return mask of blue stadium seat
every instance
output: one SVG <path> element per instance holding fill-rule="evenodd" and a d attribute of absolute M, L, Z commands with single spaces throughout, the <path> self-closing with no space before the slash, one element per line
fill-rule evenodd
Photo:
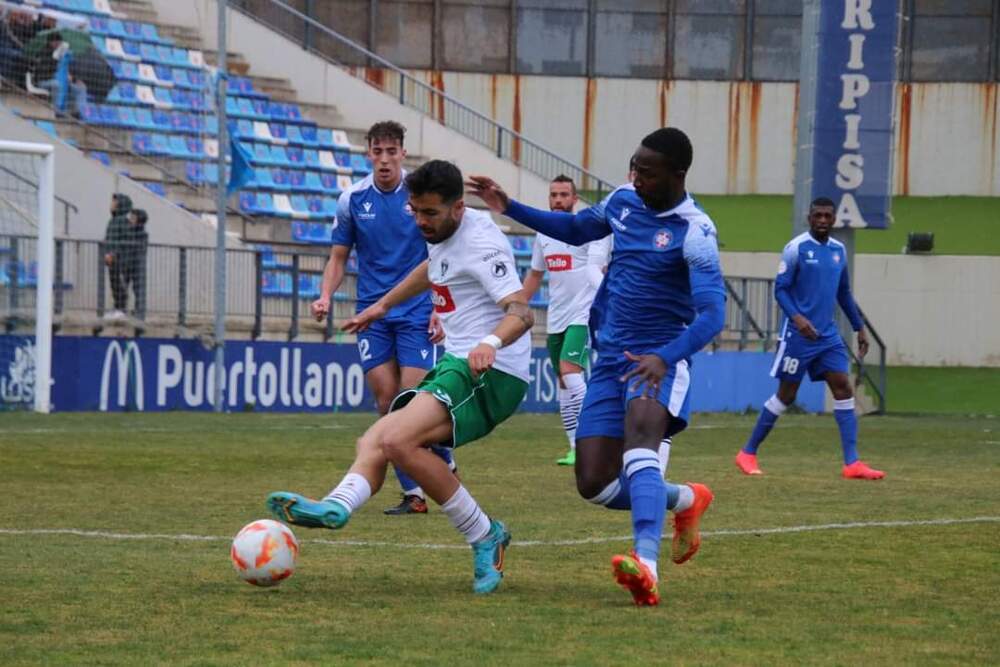
<path fill-rule="evenodd" d="M 265 144 L 258 143 L 256 144 L 251 144 L 254 158 L 253 162 L 256 164 L 267 166 L 275 165 L 276 163 L 272 157 L 270 147 Z"/>
<path fill-rule="evenodd" d="M 129 83 L 119 82 L 115 86 L 110 93 L 107 101 L 122 104 L 134 104 L 138 103 L 135 86 Z"/>
<path fill-rule="evenodd" d="M 322 193 L 326 191 L 326 189 L 322 181 L 319 173 L 313 171 L 305 172 L 304 179 L 301 188 L 304 191 L 312 193 Z"/>
<path fill-rule="evenodd" d="M 205 175 L 203 165 L 199 162 L 187 162 L 185 166 L 185 174 L 188 181 L 195 185 L 199 185 L 205 183 Z"/>
<path fill-rule="evenodd" d="M 203 165 L 205 179 L 207 183 L 211 183 L 213 184 L 218 182 L 219 173 L 218 164 L 214 162 L 208 162 Z"/>
<path fill-rule="evenodd" d="M 151 134 L 142 132 L 136 132 L 132 134 L 132 147 L 135 152 L 141 155 L 148 155 L 153 154 Z"/>
<path fill-rule="evenodd" d="M 337 180 L 337 175 L 329 172 L 324 172 L 320 174 L 320 179 L 325 192 L 339 196 L 341 192 Z"/>
<path fill-rule="evenodd" d="M 205 72 L 198 70 L 188 70 L 187 74 L 189 82 L 191 85 L 200 89 L 205 89 L 207 82 L 207 78 Z"/>
<path fill-rule="evenodd" d="M 332 197 L 323 197 L 323 210 L 327 217 L 331 219 L 336 217 L 337 207 L 337 199 Z"/>
<path fill-rule="evenodd" d="M 289 172 L 283 169 L 275 169 L 271 170 L 265 170 L 270 172 L 270 187 L 278 191 L 287 192 L 291 189 L 289 178 Z"/>
<path fill-rule="evenodd" d="M 100 105 L 98 108 L 101 120 L 101 124 L 112 127 L 119 127 L 123 126 L 120 114 L 120 107 L 109 105 Z"/>
<path fill-rule="evenodd" d="M 166 189 L 164 185 L 160 182 L 156 182 L 150 181 L 146 182 L 140 181 L 141 184 L 145 186 L 148 190 L 162 197 L 166 197 Z"/>
<path fill-rule="evenodd" d="M 111 161 L 110 157 L 106 152 L 100 151 L 90 151 L 87 155 L 91 158 L 99 162 L 107 167 L 111 167 Z"/>
<path fill-rule="evenodd" d="M 310 124 L 303 124 L 299 126 L 299 128 L 303 143 L 308 146 L 314 146 L 318 145 L 318 138 L 317 140 L 318 131 L 317 126 Z"/>
<path fill-rule="evenodd" d="M 198 108 L 195 102 L 197 96 L 194 96 L 186 90 L 174 88 L 169 90 L 169 97 L 171 102 L 175 107 L 186 110 L 193 110 Z"/>
<path fill-rule="evenodd" d="M 101 35 L 105 35 L 109 34 L 109 27 L 107 18 L 96 16 L 91 16 L 88 21 L 91 34 Z"/>
<path fill-rule="evenodd" d="M 297 221 L 293 221 L 291 226 L 292 238 L 295 241 L 303 243 L 309 243 L 309 232 L 308 223 Z"/>
<path fill-rule="evenodd" d="M 318 244 L 323 244 L 330 245 L 332 230 L 332 223 L 321 223 L 313 223 L 311 230 L 310 237 L 311 242 Z"/>
<path fill-rule="evenodd" d="M 290 165 L 302 167 L 305 163 L 304 152 L 302 148 L 289 146 L 287 149 L 281 148 L 286 154 Z"/>
<path fill-rule="evenodd" d="M 182 159 L 197 159 L 199 156 L 191 154 L 183 138 L 178 135 L 170 135 L 168 138 L 168 150 L 171 157 Z"/>
<path fill-rule="evenodd" d="M 152 116 L 153 122 L 157 130 L 161 132 L 171 132 L 172 128 L 171 116 L 169 112 L 159 109 L 152 109 Z"/>
<path fill-rule="evenodd" d="M 305 172 L 295 169 L 297 170 L 291 170 L 287 172 L 288 176 L 288 183 L 291 190 L 295 192 L 302 192 L 305 188 Z"/>
<path fill-rule="evenodd" d="M 267 123 L 268 131 L 273 139 L 283 142 L 289 142 L 285 125 L 280 123 Z"/>
<path fill-rule="evenodd" d="M 189 71 L 183 68 L 177 67 L 173 67 L 171 73 L 175 86 L 187 89 L 198 89 L 197 85 L 192 84 L 190 80 Z"/>
<path fill-rule="evenodd" d="M 164 84 L 174 84 L 173 71 L 171 67 L 166 65 L 154 65 L 154 71 L 156 76 L 159 81 Z"/>
<path fill-rule="evenodd" d="M 143 129 L 137 122 L 135 114 L 135 109 L 132 107 L 115 107 L 117 110 L 120 126 L 129 129 Z"/>
<path fill-rule="evenodd" d="M 124 31 L 127 38 L 137 41 L 147 41 L 142 34 L 141 25 L 134 21 L 124 21 L 123 24 Z"/>
<path fill-rule="evenodd" d="M 142 60 L 147 60 L 143 52 L 143 46 L 146 45 L 130 40 L 124 39 L 120 41 L 122 45 L 122 50 L 129 59 L 137 61 Z"/>
<path fill-rule="evenodd" d="M 81 114 L 81 120 L 86 123 L 95 125 L 99 125 L 103 124 L 101 112 L 98 106 L 93 104 L 84 104 L 80 110 Z"/>
<path fill-rule="evenodd" d="M 140 27 L 142 38 L 148 42 L 162 44 L 170 44 L 171 42 L 163 38 L 159 35 L 157 27 L 153 24 L 143 23 Z"/>
<path fill-rule="evenodd" d="M 271 158 L 273 163 L 279 166 L 286 167 L 293 166 L 289 155 L 285 147 L 279 146 L 273 146 L 271 149 Z"/>
<path fill-rule="evenodd" d="M 171 47 L 161 46 L 161 49 L 170 49 L 170 57 L 167 61 L 172 65 L 191 68 L 191 64 L 188 55 L 188 50 L 183 48 L 177 47 L 169 48 Z"/>
<path fill-rule="evenodd" d="M 154 87 L 153 92 L 157 107 L 162 108 L 171 108 L 175 105 L 171 97 L 171 90 L 160 87 Z"/>
<path fill-rule="evenodd" d="M 138 128 L 153 130 L 156 126 L 152 114 L 152 110 L 145 108 L 135 108 L 134 113 L 135 118 Z"/>
<path fill-rule="evenodd" d="M 240 195 L 240 208 L 251 215 L 274 215 L 274 210 L 273 200 L 270 194 L 262 193 L 242 192 Z"/>
<path fill-rule="evenodd" d="M 130 35 L 126 31 L 123 22 L 119 19 L 115 18 L 107 19 L 107 25 L 109 33 L 114 37 L 120 39 L 129 39 Z"/>
<path fill-rule="evenodd" d="M 167 135 L 159 133 L 151 133 L 151 145 L 152 155 L 170 156 L 172 153 L 170 143 L 170 139 Z"/>
<path fill-rule="evenodd" d="M 170 114 L 171 124 L 175 132 L 188 133 L 197 133 L 197 129 L 193 115 L 185 112 L 175 111 Z"/>
<path fill-rule="evenodd" d="M 304 159 L 304 165 L 310 168 L 319 169 L 321 166 L 318 151 L 314 149 L 306 149 L 303 151 Z"/>
<path fill-rule="evenodd" d="M 310 212 L 308 203 L 304 195 L 298 194 L 293 194 L 290 198 L 291 205 L 296 217 L 311 219 L 312 213 Z"/>
<path fill-rule="evenodd" d="M 107 53 L 107 49 L 106 42 L 104 37 L 99 35 L 92 35 L 91 40 L 97 50 L 102 53 Z"/>
<path fill-rule="evenodd" d="M 352 170 L 355 175 L 366 175 L 372 171 L 373 166 L 370 160 L 364 154 L 352 153 L 350 156 L 350 165 Z"/>
<path fill-rule="evenodd" d="M 337 167 L 350 171 L 352 168 L 351 154 L 341 150 L 335 150 L 333 154 Z"/>
<path fill-rule="evenodd" d="M 335 148 L 336 146 L 333 139 L 332 130 L 329 128 L 319 128 L 317 131 L 317 140 L 320 147 L 331 150 Z"/>
<path fill-rule="evenodd" d="M 271 122 L 271 127 L 279 126 L 285 129 L 286 137 L 289 144 L 296 145 L 307 145 L 300 131 L 300 126 L 292 124 L 290 125 L 285 125 L 282 123 Z"/>
<path fill-rule="evenodd" d="M 205 159 L 209 157 L 206 152 L 204 142 L 199 137 L 187 136 L 185 140 L 188 150 L 192 155 L 196 156 L 196 159 Z"/>
<path fill-rule="evenodd" d="M 530 256 L 532 252 L 531 244 L 527 237 L 522 235 L 513 235 L 509 237 L 515 257 L 522 256 Z"/>

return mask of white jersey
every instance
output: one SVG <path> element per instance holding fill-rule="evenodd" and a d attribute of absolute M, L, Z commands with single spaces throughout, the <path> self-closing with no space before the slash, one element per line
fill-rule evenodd
<path fill-rule="evenodd" d="M 445 348 L 447 353 L 463 358 L 487 336 L 493 333 L 505 313 L 496 303 L 522 289 L 510 243 L 489 214 L 466 208 L 460 226 L 450 238 L 440 243 L 428 245 L 429 258 L 428 273 L 432 286 L 432 300 L 446 333 Z M 530 383 L 531 333 L 527 332 L 516 341 L 498 350 L 494 368 Z"/>
<path fill-rule="evenodd" d="M 588 254 L 593 243 L 582 246 L 574 246 L 541 234 L 537 234 L 532 250 L 531 269 L 538 271 L 549 271 L 549 287 L 547 333 L 563 333 L 570 325 L 587 325 L 589 318 L 589 311 L 597 290 L 589 282 L 587 276 Z"/>

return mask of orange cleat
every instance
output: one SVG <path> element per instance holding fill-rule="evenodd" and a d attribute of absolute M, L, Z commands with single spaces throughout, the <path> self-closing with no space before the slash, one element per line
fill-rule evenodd
<path fill-rule="evenodd" d="M 741 450 L 740 450 L 735 459 L 736 466 L 746 475 L 761 475 L 763 474 L 757 463 L 757 458 L 756 454 L 749 454 Z"/>
<path fill-rule="evenodd" d="M 674 533 L 672 543 L 672 559 L 674 563 L 681 564 L 691 559 L 699 551 L 701 541 L 699 529 L 700 518 L 706 512 L 714 497 L 710 489 L 705 485 L 696 483 L 688 483 L 694 493 L 694 501 L 692 506 L 681 512 L 674 514 L 673 520 L 674 526 Z"/>
<path fill-rule="evenodd" d="M 631 551 L 629 555 L 617 555 L 612 558 L 613 574 L 617 583 L 631 593 L 636 606 L 657 606 L 660 599 L 656 580 L 647 566 L 640 561 L 635 552 Z"/>
<path fill-rule="evenodd" d="M 842 476 L 847 479 L 857 479 L 876 480 L 883 479 L 885 475 L 883 471 L 870 468 L 867 464 L 860 460 L 856 460 L 855 462 L 849 465 L 844 465 L 842 469 Z"/>

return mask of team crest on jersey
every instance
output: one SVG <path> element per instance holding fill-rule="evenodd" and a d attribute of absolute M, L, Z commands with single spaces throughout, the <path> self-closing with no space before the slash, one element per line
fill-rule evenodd
<path fill-rule="evenodd" d="M 836 263 L 840 263 L 841 259 L 841 255 L 838 253 L 834 253 L 833 256 L 833 261 Z"/>
<path fill-rule="evenodd" d="M 456 305 L 448 287 L 444 285 L 440 285 L 432 283 L 431 286 L 432 290 L 431 299 L 435 311 L 439 313 L 448 313 L 456 310 Z"/>
<path fill-rule="evenodd" d="M 665 229 L 661 229 L 654 234 L 653 241 L 654 249 L 660 251 L 666 250 L 672 241 L 672 236 L 669 230 Z"/>
<path fill-rule="evenodd" d="M 547 268 L 550 272 L 563 271 L 568 271 L 573 269 L 573 259 L 572 255 L 566 254 L 553 254 L 551 255 L 546 255 L 545 258 Z"/>
<path fill-rule="evenodd" d="M 405 215 L 409 216 L 413 216 L 413 211 L 411 206 L 409 202 L 406 202 L 403 207 L 403 211 Z"/>
<path fill-rule="evenodd" d="M 503 261 L 498 261 L 493 264 L 492 269 L 493 276 L 497 279 L 502 279 L 507 275 L 508 271 L 507 265 Z"/>

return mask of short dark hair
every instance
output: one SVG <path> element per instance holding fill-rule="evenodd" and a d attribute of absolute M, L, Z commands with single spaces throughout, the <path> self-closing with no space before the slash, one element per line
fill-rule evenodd
<path fill-rule="evenodd" d="M 673 168 L 679 171 L 687 171 L 691 166 L 693 159 L 693 148 L 689 138 L 682 130 L 672 127 L 666 127 L 657 130 L 645 136 L 641 141 L 641 145 L 664 156 Z"/>
<path fill-rule="evenodd" d="M 435 193 L 439 195 L 444 203 L 451 203 L 462 197 L 464 189 L 462 173 L 453 163 L 441 160 L 432 160 L 425 163 L 413 172 L 407 175 L 405 182 L 410 194 L 414 196 L 419 196 L 430 193 Z"/>
<path fill-rule="evenodd" d="M 820 207 L 830 207 L 836 209 L 836 205 L 830 198 L 826 197 L 819 197 L 810 202 L 810 212 L 813 208 Z"/>
<path fill-rule="evenodd" d="M 381 121 L 372 125 L 365 137 L 369 146 L 375 140 L 396 140 L 402 148 L 406 130 L 403 125 L 395 121 Z"/>
<path fill-rule="evenodd" d="M 577 192 L 575 184 L 572 178 L 569 177 L 564 174 L 560 174 L 552 179 L 551 183 L 569 183 L 573 192 L 574 196 Z"/>
<path fill-rule="evenodd" d="M 143 209 L 132 209 L 131 211 L 135 216 L 136 220 L 139 225 L 144 225 L 148 220 L 148 216 L 147 212 Z"/>

